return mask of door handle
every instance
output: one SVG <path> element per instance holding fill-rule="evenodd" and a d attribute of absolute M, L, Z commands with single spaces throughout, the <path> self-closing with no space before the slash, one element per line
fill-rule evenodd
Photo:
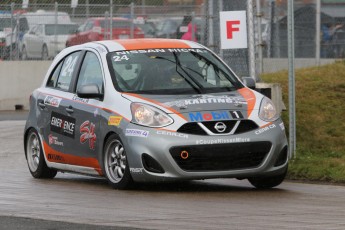
<path fill-rule="evenodd" d="M 66 108 L 67 113 L 73 113 L 74 111 L 72 106 L 70 106 Z"/>
<path fill-rule="evenodd" d="M 44 100 L 38 100 L 38 105 L 41 109 L 45 109 L 46 107 L 46 106 L 43 101 Z"/>

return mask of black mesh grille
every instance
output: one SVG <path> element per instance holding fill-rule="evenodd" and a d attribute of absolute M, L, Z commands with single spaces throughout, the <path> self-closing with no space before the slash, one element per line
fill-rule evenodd
<path fill-rule="evenodd" d="M 203 125 L 207 127 L 210 131 L 216 134 L 225 133 L 229 133 L 233 128 L 237 121 L 238 120 L 230 120 L 226 121 L 210 121 L 202 122 Z M 177 131 L 177 132 L 196 135 L 207 135 L 207 133 L 195 122 L 189 122 L 180 127 Z M 258 125 L 254 122 L 250 120 L 241 120 L 239 125 L 236 130 L 234 134 L 238 134 L 254 130 L 258 128 Z M 221 122 L 225 124 L 227 127 L 225 131 L 223 132 L 219 132 L 214 128 L 217 122 Z"/>
<path fill-rule="evenodd" d="M 252 142 L 250 143 L 241 143 L 209 145 L 183 146 L 172 147 L 170 150 L 172 156 L 180 168 L 186 171 L 210 171 L 233 170 L 255 168 L 261 164 L 269 152 L 271 147 L 271 142 Z M 188 159 L 182 159 L 180 155 L 182 151 L 188 151 Z"/>
<path fill-rule="evenodd" d="M 238 127 L 237 128 L 234 134 L 238 134 L 251 131 L 256 129 L 260 127 L 257 124 L 251 120 L 242 120 Z"/>
<path fill-rule="evenodd" d="M 207 135 L 207 134 L 197 123 L 193 122 L 189 123 L 187 123 L 180 127 L 177 131 L 177 132 L 189 134 L 198 135 Z"/>

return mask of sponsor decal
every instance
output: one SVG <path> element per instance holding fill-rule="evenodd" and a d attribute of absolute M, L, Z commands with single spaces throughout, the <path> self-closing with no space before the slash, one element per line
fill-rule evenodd
<path fill-rule="evenodd" d="M 117 126 L 119 126 L 121 122 L 122 118 L 121 116 L 110 116 L 108 120 L 108 125 Z"/>
<path fill-rule="evenodd" d="M 190 52 L 192 51 L 198 53 L 207 53 L 207 51 L 202 49 L 194 48 L 176 48 L 174 49 L 156 49 L 138 50 L 120 51 L 115 52 L 116 55 L 136 54 L 149 53 L 154 53 L 179 52 Z"/>
<path fill-rule="evenodd" d="M 169 102 L 163 103 L 167 106 L 172 107 L 172 106 L 183 107 L 189 105 L 208 104 L 234 104 L 239 107 L 248 103 L 245 101 L 240 97 L 231 96 L 225 95 L 220 96 L 206 95 L 194 95 L 195 98 L 191 99 L 187 99 Z"/>
<path fill-rule="evenodd" d="M 95 149 L 95 143 L 97 138 L 95 132 L 95 124 L 88 120 L 86 121 L 85 121 L 81 124 L 80 129 L 81 136 L 80 137 L 80 143 L 83 144 L 87 142 L 88 140 L 89 144 L 89 148 L 93 150 Z"/>
<path fill-rule="evenodd" d="M 47 156 L 48 160 L 51 161 L 56 161 L 65 162 L 65 160 L 62 156 L 54 154 L 50 154 L 50 152 Z"/>
<path fill-rule="evenodd" d="M 279 124 L 280 128 L 283 130 L 285 130 L 285 127 L 283 122 Z"/>
<path fill-rule="evenodd" d="M 89 101 L 89 99 L 81 98 L 76 95 L 74 95 L 72 99 L 72 100 L 84 103 L 88 103 Z"/>
<path fill-rule="evenodd" d="M 221 120 L 225 120 L 230 119 L 230 117 L 227 111 L 212 111 L 214 112 L 206 113 L 197 112 L 193 113 L 189 113 L 189 117 L 190 121 L 204 121 Z"/>
<path fill-rule="evenodd" d="M 231 115 L 233 119 L 243 119 L 244 117 L 240 111 L 230 111 L 230 115 Z"/>
<path fill-rule="evenodd" d="M 52 96 L 46 96 L 44 100 L 44 104 L 47 105 L 52 106 L 58 108 L 62 99 L 60 98 L 59 98 Z"/>
<path fill-rule="evenodd" d="M 255 135 L 256 133 L 257 135 L 265 132 L 276 127 L 276 125 L 275 124 L 271 124 L 267 126 L 259 129 L 260 130 L 255 131 Z"/>
<path fill-rule="evenodd" d="M 63 142 L 59 141 L 58 138 L 59 137 L 53 136 L 51 133 L 48 137 L 49 143 L 50 145 L 54 145 L 63 146 Z"/>
<path fill-rule="evenodd" d="M 186 134 L 176 132 L 172 132 L 160 130 L 156 132 L 158 133 L 156 134 L 160 135 L 164 135 L 178 137 L 187 139 L 188 137 L 188 135 Z"/>
<path fill-rule="evenodd" d="M 144 138 L 148 137 L 149 133 L 149 131 L 142 130 L 136 129 L 126 129 L 125 134 L 127 136 L 146 137 Z"/>
<path fill-rule="evenodd" d="M 139 174 L 143 173 L 143 168 L 130 168 L 130 172 L 133 173 L 141 173 Z"/>
<path fill-rule="evenodd" d="M 250 142 L 250 138 L 232 138 L 228 139 L 220 139 L 204 140 L 198 140 L 197 139 L 196 144 L 220 144 L 237 143 Z"/>
<path fill-rule="evenodd" d="M 53 132 L 72 138 L 74 138 L 75 132 L 75 118 L 70 117 L 54 112 L 52 112 L 50 123 L 50 130 Z"/>

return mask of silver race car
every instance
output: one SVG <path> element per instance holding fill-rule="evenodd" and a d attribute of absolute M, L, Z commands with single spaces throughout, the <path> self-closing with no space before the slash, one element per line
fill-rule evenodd
<path fill-rule="evenodd" d="M 53 178 L 58 171 L 78 173 L 106 177 L 112 187 L 119 189 L 128 188 L 136 182 L 149 182 L 221 178 L 248 179 L 251 184 L 258 188 L 270 188 L 278 185 L 285 179 L 289 157 L 284 125 L 271 100 L 244 85 L 225 63 L 220 60 L 213 52 L 201 45 L 190 41 L 167 39 L 134 39 L 125 40 L 93 42 L 64 49 L 54 60 L 47 73 L 41 86 L 33 92 L 30 98 L 30 113 L 25 127 L 24 138 L 25 153 L 31 175 L 36 178 Z M 246 79 L 248 86 L 254 83 Z"/>

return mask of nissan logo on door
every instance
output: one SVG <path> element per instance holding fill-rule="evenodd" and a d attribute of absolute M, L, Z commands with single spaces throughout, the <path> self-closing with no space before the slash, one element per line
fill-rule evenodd
<path fill-rule="evenodd" d="M 214 127 L 217 131 L 221 133 L 225 131 L 227 127 L 223 122 L 217 122 Z"/>

